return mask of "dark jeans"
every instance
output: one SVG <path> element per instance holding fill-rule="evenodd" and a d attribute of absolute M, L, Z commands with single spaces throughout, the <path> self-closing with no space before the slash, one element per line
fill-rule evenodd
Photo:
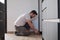
<path fill-rule="evenodd" d="M 27 22 L 24 26 L 19 26 L 19 27 L 15 25 L 16 32 L 22 32 L 20 31 L 30 30 L 30 27 Z"/>
<path fill-rule="evenodd" d="M 27 23 L 23 26 L 28 30 L 30 30 L 30 27 L 28 23 Z"/>

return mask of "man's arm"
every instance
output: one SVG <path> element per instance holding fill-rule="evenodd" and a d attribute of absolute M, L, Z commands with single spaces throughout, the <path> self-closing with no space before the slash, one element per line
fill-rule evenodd
<path fill-rule="evenodd" d="M 39 31 L 35 29 L 33 24 L 30 20 L 26 20 L 26 21 L 29 25 L 32 30 L 36 32 Z"/>

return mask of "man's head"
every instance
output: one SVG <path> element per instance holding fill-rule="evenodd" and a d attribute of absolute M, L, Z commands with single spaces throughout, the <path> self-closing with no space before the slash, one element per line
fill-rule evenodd
<path fill-rule="evenodd" d="M 37 12 L 34 10 L 33 9 L 30 13 L 30 17 L 33 18 L 37 15 Z"/>

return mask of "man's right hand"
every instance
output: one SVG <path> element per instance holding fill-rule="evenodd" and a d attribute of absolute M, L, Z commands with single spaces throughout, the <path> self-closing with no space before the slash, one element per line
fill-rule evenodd
<path fill-rule="evenodd" d="M 36 29 L 34 32 L 37 34 L 39 34 L 38 30 Z"/>

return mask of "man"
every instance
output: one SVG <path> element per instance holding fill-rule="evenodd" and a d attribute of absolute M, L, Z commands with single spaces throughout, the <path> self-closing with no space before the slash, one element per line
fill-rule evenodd
<path fill-rule="evenodd" d="M 38 30 L 34 28 L 34 26 L 32 22 L 33 18 L 35 18 L 37 16 L 37 12 L 34 10 L 33 10 L 28 14 L 26 14 L 18 17 L 18 18 L 15 22 L 16 31 L 18 32 L 22 32 L 20 31 L 23 30 L 27 32 L 31 31 L 29 30 L 31 29 L 36 33 L 38 33 Z M 26 28 L 26 30 L 23 29 Z M 25 28 L 20 28 L 23 27 Z"/>

